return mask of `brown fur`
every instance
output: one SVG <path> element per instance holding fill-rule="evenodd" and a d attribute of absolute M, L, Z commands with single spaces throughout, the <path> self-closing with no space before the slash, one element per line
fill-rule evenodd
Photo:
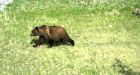
<path fill-rule="evenodd" d="M 53 43 L 58 43 L 59 42 L 69 44 L 69 43 L 74 46 L 74 41 L 70 38 L 68 34 L 64 28 L 60 26 L 49 26 L 43 25 L 39 27 L 35 27 L 32 31 L 31 36 L 39 36 L 39 40 L 38 41 L 34 47 L 36 47 L 40 45 L 46 41 L 49 45 L 48 47 L 51 47 L 55 44 Z"/>

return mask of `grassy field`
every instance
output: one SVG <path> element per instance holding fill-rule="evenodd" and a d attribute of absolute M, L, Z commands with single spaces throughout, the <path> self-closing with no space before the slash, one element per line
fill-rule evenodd
<path fill-rule="evenodd" d="M 14 2 L 8 6 L 5 12 L 0 14 L 0 75 L 140 75 L 140 17 L 132 14 L 133 9 L 140 8 L 140 0 L 14 0 Z M 32 47 L 30 43 L 33 38 L 29 36 L 33 26 L 39 26 L 43 24 L 49 24 L 47 25 L 56 24 L 65 27 L 70 36 L 74 39 L 75 43 L 74 47 L 66 45 L 57 46 L 52 48 L 47 48 L 47 45 L 43 45 L 37 48 Z"/>

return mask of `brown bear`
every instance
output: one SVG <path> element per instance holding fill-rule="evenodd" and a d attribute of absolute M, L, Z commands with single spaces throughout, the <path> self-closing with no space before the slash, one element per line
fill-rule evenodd
<path fill-rule="evenodd" d="M 48 47 L 52 47 L 54 44 L 60 42 L 60 43 L 71 44 L 73 46 L 74 46 L 74 42 L 70 37 L 64 28 L 60 26 L 54 26 L 56 25 L 52 26 L 43 25 L 38 27 L 33 28 L 32 32 L 31 32 L 30 36 L 39 36 L 39 38 L 37 42 L 36 40 L 34 47 L 36 47 L 44 43 L 45 42 L 49 43 L 48 44 Z"/>

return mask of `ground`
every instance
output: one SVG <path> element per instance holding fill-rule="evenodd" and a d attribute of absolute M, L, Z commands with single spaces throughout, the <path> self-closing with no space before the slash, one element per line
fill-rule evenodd
<path fill-rule="evenodd" d="M 0 12 L 0 62 L 0 74 L 3 75 L 140 75 L 140 17 L 132 14 L 133 9 L 140 8 L 140 1 L 138 0 L 79 0 L 15 0 L 12 4 L 8 5 L 5 12 Z M 75 46 L 64 45 L 58 46 L 51 48 L 47 48 L 47 45 L 43 45 L 37 48 L 32 47 L 30 43 L 33 38 L 29 36 L 33 26 L 39 26 L 43 24 L 49 24 L 47 25 L 56 24 L 65 27 L 70 36 L 75 40 Z M 33 37 L 36 38 L 38 37 Z"/>

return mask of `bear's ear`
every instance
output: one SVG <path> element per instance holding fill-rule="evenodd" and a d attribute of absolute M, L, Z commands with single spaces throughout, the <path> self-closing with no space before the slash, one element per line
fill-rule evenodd
<path fill-rule="evenodd" d="M 38 31 L 40 29 L 37 27 L 34 28 Z"/>

